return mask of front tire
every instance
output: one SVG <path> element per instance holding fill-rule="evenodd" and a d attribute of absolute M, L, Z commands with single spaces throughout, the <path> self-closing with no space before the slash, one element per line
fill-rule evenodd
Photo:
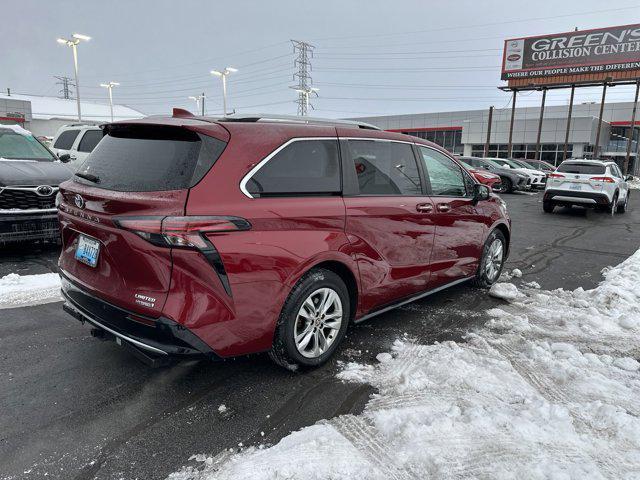
<path fill-rule="evenodd" d="M 498 193 L 513 193 L 513 184 L 511 180 L 509 178 L 505 177 L 501 177 L 501 188 Z"/>
<path fill-rule="evenodd" d="M 477 272 L 473 282 L 475 286 L 482 288 L 487 288 L 494 284 L 499 278 L 503 268 L 507 249 L 507 243 L 504 234 L 499 230 L 495 229 L 490 234 L 485 243 Z"/>
<path fill-rule="evenodd" d="M 350 303 L 348 290 L 343 280 L 334 272 L 324 269 L 313 269 L 305 274 L 296 284 L 285 302 L 276 326 L 273 345 L 269 355 L 275 363 L 290 370 L 296 370 L 300 367 L 316 367 L 326 362 L 333 354 L 343 339 L 350 319 Z"/>

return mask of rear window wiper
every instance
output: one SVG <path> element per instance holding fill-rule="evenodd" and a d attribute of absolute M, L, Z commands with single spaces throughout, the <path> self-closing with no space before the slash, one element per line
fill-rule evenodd
<path fill-rule="evenodd" d="M 76 172 L 74 175 L 87 180 L 93 183 L 100 183 L 100 178 L 92 174 L 79 172 Z"/>

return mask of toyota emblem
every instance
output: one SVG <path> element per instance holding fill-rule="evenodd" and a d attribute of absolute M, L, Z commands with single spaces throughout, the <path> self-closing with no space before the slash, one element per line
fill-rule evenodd
<path fill-rule="evenodd" d="M 76 194 L 74 198 L 74 202 L 77 208 L 78 207 L 79 209 L 83 209 L 85 205 L 85 202 L 82 196 L 78 194 Z"/>
<path fill-rule="evenodd" d="M 54 191 L 52 187 L 48 185 L 42 185 L 37 187 L 36 192 L 38 195 L 43 196 L 50 196 L 53 192 Z"/>

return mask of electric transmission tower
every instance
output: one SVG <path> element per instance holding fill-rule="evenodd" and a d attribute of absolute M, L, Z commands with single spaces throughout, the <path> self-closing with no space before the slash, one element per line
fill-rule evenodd
<path fill-rule="evenodd" d="M 314 93 L 317 97 L 317 89 L 312 87 L 313 82 L 311 75 L 312 66 L 311 61 L 313 54 L 314 46 L 306 42 L 294 40 L 291 40 L 293 46 L 293 50 L 296 55 L 294 62 L 294 67 L 297 71 L 293 75 L 294 80 L 297 80 L 297 85 L 289 87 L 298 92 L 298 98 L 296 102 L 298 105 L 297 114 L 303 116 L 308 115 L 308 109 L 313 107 L 309 102 L 309 96 Z"/>
<path fill-rule="evenodd" d="M 56 85 L 62 85 L 61 91 L 60 89 L 59 92 L 62 96 L 61 98 L 67 99 L 71 99 L 73 98 L 70 87 L 75 87 L 75 85 L 70 77 L 62 76 L 55 76 L 53 77 L 61 81 L 57 82 L 56 81 Z"/>

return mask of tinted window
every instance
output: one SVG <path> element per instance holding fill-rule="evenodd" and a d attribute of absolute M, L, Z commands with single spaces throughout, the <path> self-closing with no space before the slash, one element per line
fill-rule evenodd
<path fill-rule="evenodd" d="M 158 126 L 139 126 L 113 125 L 108 127 L 105 135 L 82 165 L 79 172 L 92 174 L 98 177 L 100 181 L 97 186 L 104 189 L 120 191 L 157 191 L 189 188 L 201 180 L 218 158 L 226 145 L 225 142 L 181 128 Z M 95 186 L 95 184 L 75 176 L 75 181 Z"/>
<path fill-rule="evenodd" d="M 605 174 L 605 167 L 601 165 L 596 164 L 580 163 L 564 163 L 559 166 L 557 170 L 558 172 L 580 174 L 585 174 L 589 175 L 598 174 Z"/>
<path fill-rule="evenodd" d="M 349 148 L 358 180 L 359 191 L 361 195 L 398 195 L 419 196 L 423 194 L 418 169 L 411 144 L 381 141 L 359 140 L 349 140 Z"/>
<path fill-rule="evenodd" d="M 86 130 L 80 142 L 78 148 L 78 152 L 92 152 L 98 143 L 102 139 L 103 135 L 102 130 Z"/>
<path fill-rule="evenodd" d="M 253 175 L 246 185 L 247 191 L 255 196 L 309 194 L 326 194 L 337 193 L 341 191 L 340 170 L 337 141 L 331 140 L 303 140 L 292 142 L 281 150 Z"/>
<path fill-rule="evenodd" d="M 75 140 L 79 133 L 79 130 L 75 129 L 73 130 L 67 130 L 61 133 L 55 142 L 53 147 L 65 150 L 70 150 Z"/>
<path fill-rule="evenodd" d="M 443 154 L 435 150 L 428 148 L 420 147 L 420 151 L 426 167 L 428 176 L 431 186 L 432 194 L 436 196 L 466 196 L 465 178 L 461 168 L 449 158 Z"/>
<path fill-rule="evenodd" d="M 9 129 L 4 129 L 0 128 L 0 158 L 18 160 L 54 161 L 54 157 L 37 139 L 30 134 L 21 134 Z"/>
<path fill-rule="evenodd" d="M 622 174 L 617 165 L 611 165 L 610 168 L 612 173 L 614 177 L 621 178 L 622 176 Z"/>

